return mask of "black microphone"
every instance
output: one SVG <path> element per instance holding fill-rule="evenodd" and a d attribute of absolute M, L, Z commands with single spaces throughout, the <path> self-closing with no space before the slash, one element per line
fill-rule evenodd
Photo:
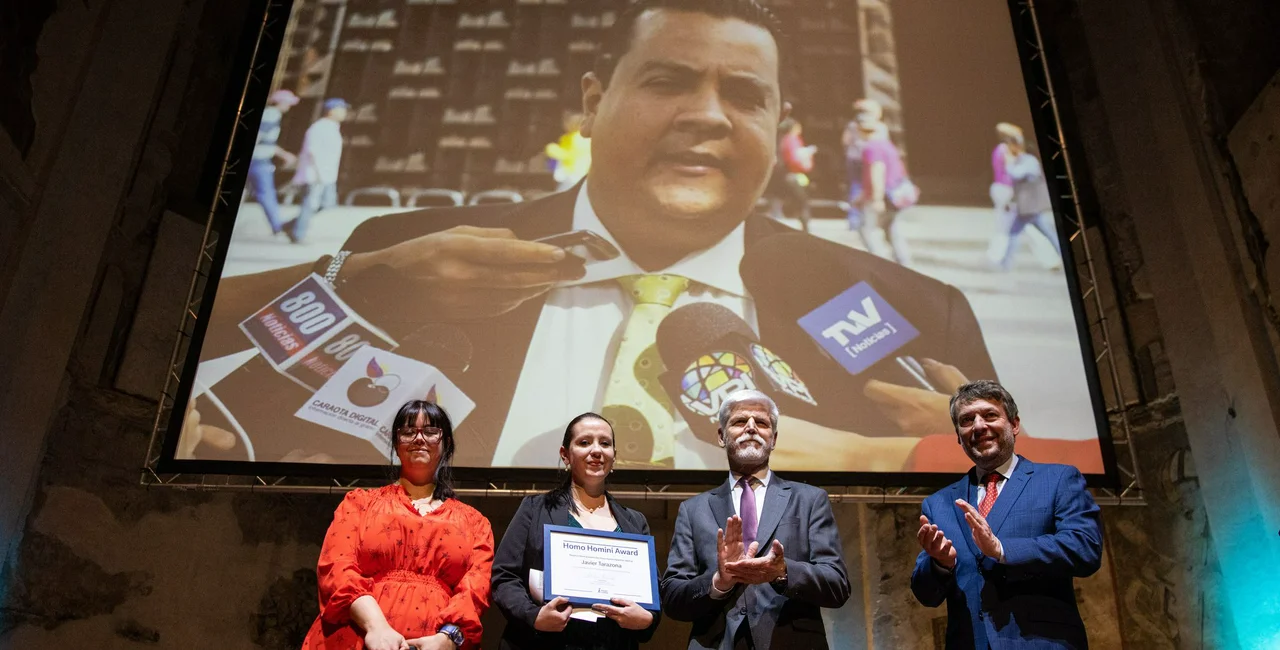
<path fill-rule="evenodd" d="M 429 323 L 418 328 L 402 338 L 401 345 L 406 351 L 411 350 L 414 358 L 427 360 L 443 372 L 452 375 L 466 372 L 470 367 L 475 347 L 465 329 L 457 325 L 446 323 Z"/>
<path fill-rule="evenodd" d="M 346 304 L 323 278 L 313 272 L 240 323 L 239 328 L 260 353 L 260 357 L 278 372 L 304 388 L 313 392 L 319 389 L 362 347 L 370 345 L 390 350 L 397 348 L 397 342 L 363 318 Z"/>
<path fill-rule="evenodd" d="M 774 399 L 781 411 L 809 419 L 818 419 L 818 405 L 808 387 L 787 363 L 763 345 L 746 322 L 727 308 L 713 303 L 694 303 L 675 310 L 663 319 L 657 331 L 656 346 L 666 371 L 658 378 L 678 412 L 682 414 L 697 438 L 714 443 L 718 440 L 718 413 L 721 405 L 732 392 L 747 389 L 759 390 Z"/>
<path fill-rule="evenodd" d="M 328 453 L 335 458 L 369 457 L 367 445 L 372 444 L 379 458 L 390 443 L 389 426 L 396 409 L 407 399 L 429 399 L 447 408 L 457 428 L 474 408 L 474 403 L 452 380 L 467 371 L 472 361 L 473 345 L 465 330 L 455 324 L 392 322 L 403 333 L 398 342 L 361 316 L 322 279 L 312 273 L 240 323 L 240 328 L 260 353 L 207 390 L 211 401 L 218 398 L 226 420 L 253 443 L 257 460 L 275 460 L 295 449 L 304 448 Z"/>
<path fill-rule="evenodd" d="M 848 251 L 820 242 L 804 233 L 783 233 L 764 238 L 745 255 L 740 266 L 740 273 L 747 291 L 754 297 L 768 296 L 768 304 L 760 306 L 760 322 L 775 324 L 790 337 L 801 334 L 792 329 L 797 326 L 824 354 L 846 371 L 824 373 L 821 379 L 835 381 L 834 374 L 867 379 L 873 366 L 876 374 L 895 383 L 909 383 L 927 390 L 934 390 L 922 366 L 909 352 L 908 346 L 920 336 L 919 331 L 875 289 L 875 285 L 888 286 L 889 279 L 879 277 L 874 267 L 860 268 L 853 261 Z M 861 390 L 861 386 L 845 383 L 847 390 Z"/>

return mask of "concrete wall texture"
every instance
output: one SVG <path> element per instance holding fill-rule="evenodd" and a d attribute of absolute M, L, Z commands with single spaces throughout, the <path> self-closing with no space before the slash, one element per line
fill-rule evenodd
<path fill-rule="evenodd" d="M 0 360 L 0 648 L 296 648 L 316 612 L 314 564 L 338 495 L 202 492 L 139 487 L 138 476 L 207 206 L 199 184 L 207 150 L 216 143 L 216 110 L 226 95 L 247 15 L 262 2 L 110 0 L 47 1 L 0 12 L 38 34 L 35 47 L 13 61 L 33 61 L 29 109 L 37 121 L 25 152 L 0 128 L 0 339 L 8 348 Z M 1280 648 L 1279 602 L 1266 570 L 1280 562 L 1280 379 L 1275 356 L 1280 347 L 1280 252 L 1280 126 L 1280 8 L 1265 0 L 1140 0 L 1107 3 L 1090 0 L 1040 0 L 1038 5 L 1091 239 L 1105 254 L 1100 266 L 1107 316 L 1123 369 L 1125 403 L 1108 405 L 1130 422 L 1146 506 L 1104 508 L 1107 560 L 1099 574 L 1076 584 L 1094 648 Z M 855 592 L 849 604 L 827 619 L 835 648 L 940 648 L 943 611 L 921 608 L 908 592 L 918 505 L 839 505 L 836 510 Z M 665 554 L 677 504 L 641 503 Z M 517 502 L 511 499 L 474 500 L 501 533 Z M 679 647 L 688 628 L 667 620 L 649 648 Z M 486 629 L 499 630 L 502 617 L 491 611 Z"/>

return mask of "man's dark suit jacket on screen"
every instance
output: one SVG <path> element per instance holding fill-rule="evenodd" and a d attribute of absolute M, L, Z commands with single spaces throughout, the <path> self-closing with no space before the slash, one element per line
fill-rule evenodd
<path fill-rule="evenodd" d="M 401 344 L 396 353 L 424 361 L 441 369 L 477 406 L 460 428 L 456 464 L 460 466 L 490 465 L 546 295 L 530 300 L 502 316 L 464 323 L 432 323 L 430 314 L 414 310 L 411 285 L 377 269 L 339 283 L 339 294 L 366 319 L 388 332 Z M 841 261 L 845 266 L 832 272 L 867 281 L 921 333 L 899 352 L 931 359 L 957 366 L 967 377 L 996 377 L 977 320 L 960 290 L 882 258 L 816 237 L 800 235 L 815 254 Z M 822 404 L 845 403 L 859 418 L 847 428 L 866 435 L 900 435 L 896 427 L 860 390 L 867 379 L 875 378 L 899 384 L 909 383 L 894 363 L 881 363 L 853 378 L 821 351 L 795 322 L 771 316 L 770 305 L 785 300 L 795 303 L 795 292 L 814 292 L 812 286 L 778 283 L 752 295 L 759 318 L 761 343 L 785 359 Z M 524 203 L 423 210 L 376 217 L 359 225 L 342 248 L 355 252 L 377 251 L 411 239 L 461 225 L 511 229 L 519 239 L 532 240 L 571 230 L 577 189 Z M 342 449 L 370 448 L 367 443 L 294 418 L 292 414 L 311 394 L 264 366 L 253 373 L 237 372 L 220 384 L 218 394 L 238 416 L 255 441 L 260 461 L 296 448 L 302 443 L 322 451 L 332 444 Z M 753 215 L 746 220 L 745 243 L 747 251 L 771 235 L 797 232 L 771 219 Z M 224 335 L 248 344 L 235 328 L 238 321 L 213 323 Z M 787 269 L 788 259 L 752 259 L 768 268 Z M 817 305 L 835 295 L 812 296 Z"/>

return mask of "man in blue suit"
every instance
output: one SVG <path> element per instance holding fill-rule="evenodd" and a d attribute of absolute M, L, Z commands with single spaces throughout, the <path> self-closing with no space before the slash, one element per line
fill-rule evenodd
<path fill-rule="evenodd" d="M 1074 466 L 1035 463 L 1014 454 L 1015 439 L 1021 431 L 1017 407 L 1011 395 L 995 381 L 981 380 L 960 386 L 949 405 L 959 444 L 976 465 L 964 478 L 925 499 L 917 537 L 922 548 L 910 584 L 920 603 L 934 608 L 946 601 L 948 610 L 946 648 L 1045 648 L 1082 649 L 1088 647 L 1086 631 L 1075 601 L 1073 577 L 1087 577 L 1099 569 L 1102 545 L 1100 510 L 1087 490 L 1083 476 Z"/>

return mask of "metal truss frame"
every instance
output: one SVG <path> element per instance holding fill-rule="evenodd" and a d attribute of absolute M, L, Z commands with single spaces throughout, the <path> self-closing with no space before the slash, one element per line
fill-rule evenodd
<path fill-rule="evenodd" d="M 1118 481 L 1116 488 L 1098 488 L 1096 492 L 1099 502 L 1122 505 L 1145 505 L 1123 383 L 1120 377 L 1119 360 L 1110 332 L 1111 324 L 1106 312 L 1097 272 L 1098 265 L 1106 263 L 1105 250 L 1097 250 L 1086 235 L 1076 176 L 1063 129 L 1059 105 L 1051 77 L 1035 0 L 1011 0 L 1010 5 L 1020 52 L 1028 64 L 1024 66 L 1032 111 L 1035 115 L 1042 149 L 1041 158 L 1048 177 L 1056 179 L 1058 194 L 1057 215 L 1065 220 L 1068 241 L 1078 243 L 1081 259 L 1076 260 L 1076 286 L 1084 309 L 1093 346 L 1095 366 L 1109 393 L 1104 395 Z"/>
<path fill-rule="evenodd" d="M 1068 240 L 1077 243 L 1081 258 L 1075 266 L 1077 286 L 1086 314 L 1099 376 L 1111 391 L 1104 396 L 1120 484 L 1115 488 L 1094 488 L 1095 497 L 1102 505 L 1145 505 L 1123 387 L 1096 270 L 1106 260 L 1085 235 L 1075 177 L 1064 138 L 1056 96 L 1051 82 L 1033 0 L 1011 0 L 1010 5 L 1020 51 L 1030 65 L 1024 65 L 1032 110 L 1037 116 L 1046 173 L 1058 181 L 1059 196 L 1058 215 L 1066 220 Z M 228 181 L 244 174 L 248 162 L 233 156 L 238 151 L 248 151 L 241 141 L 255 137 L 246 126 L 246 99 L 271 81 L 263 46 L 273 27 L 271 15 L 285 4 L 271 0 L 260 22 L 250 68 L 241 87 L 236 119 L 222 162 L 215 201 L 208 213 L 203 242 L 188 292 L 187 305 L 180 324 L 141 475 L 142 485 L 193 490 L 245 491 L 279 491 L 299 493 L 341 493 L 356 488 L 382 485 L 385 479 L 159 473 L 157 467 L 163 452 L 164 429 L 171 419 L 191 341 L 198 324 L 207 283 L 216 268 L 218 233 L 215 227 L 220 208 L 232 207 Z M 937 488 L 920 486 L 843 486 L 827 488 L 833 501 L 860 503 L 919 503 Z M 552 483 L 503 481 L 462 484 L 457 491 L 463 497 L 521 497 L 546 491 Z M 619 498 L 642 500 L 683 500 L 700 492 L 696 485 L 618 485 L 610 492 Z"/>

